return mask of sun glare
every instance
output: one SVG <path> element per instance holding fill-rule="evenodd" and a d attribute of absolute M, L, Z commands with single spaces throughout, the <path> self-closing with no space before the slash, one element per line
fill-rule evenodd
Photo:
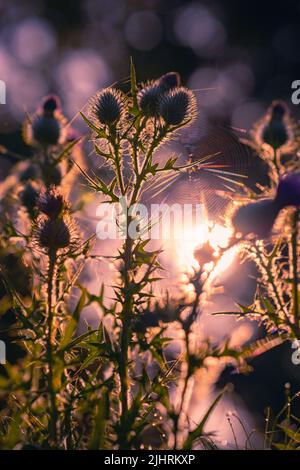
<path fill-rule="evenodd" d="M 188 272 L 193 270 L 199 268 L 199 264 L 195 257 L 194 253 L 196 248 L 201 248 L 207 241 L 214 251 L 216 262 L 216 264 L 213 269 L 213 276 L 220 274 L 228 268 L 234 260 L 236 253 L 236 249 L 233 247 L 224 252 L 218 259 L 218 257 L 220 250 L 226 248 L 229 244 L 232 233 L 231 229 L 223 226 L 219 224 L 215 224 L 211 222 L 207 222 L 196 226 L 184 227 L 178 230 L 176 239 L 172 241 L 174 251 L 176 254 L 176 259 L 178 267 L 180 270 Z M 211 263 L 208 263 L 207 268 L 210 272 L 212 268 Z"/>

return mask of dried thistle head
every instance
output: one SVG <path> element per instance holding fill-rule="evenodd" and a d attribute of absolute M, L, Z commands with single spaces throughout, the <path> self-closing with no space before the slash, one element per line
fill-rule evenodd
<path fill-rule="evenodd" d="M 66 129 L 65 131 L 66 120 L 62 114 L 59 99 L 54 95 L 45 97 L 41 105 L 33 116 L 26 119 L 23 128 L 23 134 L 24 140 L 28 145 L 40 147 L 53 146 L 64 143 L 66 136 Z"/>

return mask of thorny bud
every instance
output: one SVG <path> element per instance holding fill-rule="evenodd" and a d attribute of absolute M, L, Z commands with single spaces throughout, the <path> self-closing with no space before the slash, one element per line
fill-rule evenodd
<path fill-rule="evenodd" d="M 37 242 L 39 246 L 43 248 L 47 248 L 50 250 L 56 250 L 68 247 L 71 242 L 71 237 L 70 230 L 66 222 L 62 219 L 44 219 L 39 222 L 39 226 L 37 230 L 36 237 Z"/>
<path fill-rule="evenodd" d="M 268 144 L 276 150 L 284 145 L 288 140 L 288 133 L 287 126 L 284 120 L 284 118 L 287 113 L 287 109 L 284 103 L 274 102 L 271 109 L 271 115 L 269 121 L 265 126 L 262 132 L 262 138 L 264 142 Z"/>
<path fill-rule="evenodd" d="M 94 98 L 91 107 L 91 113 L 94 118 L 100 123 L 104 125 L 112 125 L 117 123 L 121 118 L 124 113 L 124 100 L 121 92 L 112 88 L 106 88 L 98 93 Z"/>
<path fill-rule="evenodd" d="M 169 72 L 160 77 L 158 81 L 159 85 L 166 91 L 170 91 L 172 89 L 177 88 L 181 86 L 181 80 L 180 75 L 176 72 Z"/>
<path fill-rule="evenodd" d="M 175 126 L 191 120 L 195 117 L 196 113 L 196 100 L 194 94 L 189 90 L 185 88 L 181 87 L 182 88 L 177 88 L 164 95 L 163 96 L 160 102 L 159 110 L 160 114 L 164 120 L 167 124 Z"/>
<path fill-rule="evenodd" d="M 164 92 L 162 88 L 158 83 L 154 82 L 143 88 L 138 92 L 137 98 L 139 107 L 144 114 L 150 117 L 159 117 L 159 104 L 161 99 Z"/>
<path fill-rule="evenodd" d="M 51 96 L 46 97 L 43 104 L 43 108 L 44 112 L 48 112 L 49 114 L 53 114 L 54 111 L 61 108 L 60 101 L 58 97 L 54 95 L 49 95 Z"/>
<path fill-rule="evenodd" d="M 45 146 L 56 145 L 63 140 L 64 136 L 63 128 L 65 123 L 65 120 L 61 113 L 60 104 L 59 100 L 56 96 L 53 95 L 46 97 L 41 107 L 31 119 L 30 121 L 25 123 L 24 132 L 24 141 L 30 145 L 34 142 L 40 145 Z"/>
<path fill-rule="evenodd" d="M 38 207 L 41 212 L 46 215 L 51 219 L 56 219 L 62 215 L 64 211 L 68 207 L 66 202 L 63 196 L 55 187 L 50 187 L 52 188 L 48 189 L 41 194 L 38 201 Z"/>

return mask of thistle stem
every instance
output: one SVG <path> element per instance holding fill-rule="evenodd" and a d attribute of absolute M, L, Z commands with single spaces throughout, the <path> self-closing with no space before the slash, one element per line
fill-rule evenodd
<path fill-rule="evenodd" d="M 47 350 L 48 372 L 48 392 L 50 399 L 50 409 L 49 432 L 51 444 L 55 447 L 57 444 L 57 416 L 58 418 L 56 399 L 56 395 L 54 387 L 53 368 L 53 346 L 52 342 L 53 330 L 53 309 L 52 302 L 53 290 L 53 286 L 54 276 L 57 258 L 56 250 L 50 250 L 49 255 L 49 262 L 47 280 L 47 324 L 48 328 L 47 335 Z"/>
<path fill-rule="evenodd" d="M 190 323 L 187 329 L 184 330 L 185 335 L 185 339 L 186 359 L 188 365 L 186 375 L 184 381 L 184 385 L 181 397 L 180 406 L 174 425 L 174 450 L 179 450 L 179 434 L 178 436 L 180 420 L 184 410 L 184 406 L 186 401 L 186 394 L 188 389 L 188 385 L 191 377 L 192 377 L 193 373 L 190 363 L 190 346 L 189 348 L 190 341 L 190 337 L 191 327 L 197 316 L 200 297 L 200 291 L 198 290 L 195 297 L 190 315 Z M 198 277 L 200 280 L 200 274 L 202 271 L 198 272 Z"/>
<path fill-rule="evenodd" d="M 124 250 L 124 304 L 122 314 L 122 326 L 120 346 L 120 364 L 119 371 L 121 387 L 121 405 L 122 409 L 121 416 L 121 421 L 120 444 L 121 449 L 127 449 L 129 448 L 126 425 L 128 410 L 128 392 L 129 384 L 128 361 L 128 354 L 131 330 L 130 327 L 133 304 L 133 297 L 130 291 L 130 274 L 132 255 L 132 249 L 133 241 L 127 234 Z M 127 232 L 130 222 L 128 219 L 127 228 Z"/>
<path fill-rule="evenodd" d="M 298 232 L 299 212 L 298 208 L 293 215 L 292 229 L 291 244 L 292 264 L 293 274 L 292 279 L 293 277 L 293 309 L 295 325 L 296 331 L 298 336 L 299 330 L 299 297 L 298 286 L 299 282 L 298 273 L 298 259 L 297 246 Z"/>
<path fill-rule="evenodd" d="M 281 170 L 280 172 L 281 165 L 280 156 L 280 152 L 278 152 L 276 148 L 273 148 L 273 162 L 275 167 L 277 180 L 280 178 Z M 277 181 L 276 182 L 277 184 Z"/>

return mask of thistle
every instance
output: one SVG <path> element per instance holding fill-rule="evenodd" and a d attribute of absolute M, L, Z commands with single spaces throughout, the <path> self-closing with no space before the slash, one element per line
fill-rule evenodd
<path fill-rule="evenodd" d="M 51 219 L 56 219 L 62 215 L 64 211 L 68 210 L 68 206 L 63 196 L 56 187 L 53 186 L 48 189 L 43 191 L 38 200 L 37 203 L 38 208 L 40 211 Z"/>
<path fill-rule="evenodd" d="M 167 93 L 163 95 L 159 105 L 159 113 L 167 125 L 176 126 L 189 123 L 195 118 L 197 106 L 195 97 L 193 93 L 189 90 L 185 88 L 181 87 L 182 88 L 176 88 Z"/>
<path fill-rule="evenodd" d="M 68 225 L 64 220 L 60 219 L 55 220 L 51 219 L 43 219 L 38 221 L 38 228 L 36 234 L 36 239 L 39 246 L 47 249 L 56 251 L 63 248 L 67 248 L 71 242 L 71 238 L 70 229 Z"/>
<path fill-rule="evenodd" d="M 137 99 L 139 106 L 140 110 L 147 116 L 152 117 L 159 117 L 159 106 L 164 90 L 160 85 L 160 84 L 156 82 L 152 82 L 143 88 L 138 92 Z"/>
<path fill-rule="evenodd" d="M 120 121 L 124 114 L 124 99 L 120 91 L 113 88 L 106 88 L 98 93 L 92 100 L 90 114 L 93 120 L 97 123 L 101 125 L 107 125 L 109 126 L 117 124 Z"/>
<path fill-rule="evenodd" d="M 41 147 L 49 147 L 64 143 L 66 135 L 65 128 L 66 121 L 62 114 L 59 100 L 56 96 L 52 95 L 45 98 L 41 106 L 31 118 L 26 119 L 23 129 L 24 140 L 29 145 Z"/>
<path fill-rule="evenodd" d="M 287 125 L 285 117 L 287 116 L 288 112 L 287 108 L 285 104 L 280 102 L 274 102 L 270 110 L 270 116 L 268 121 L 262 131 L 262 141 L 268 144 L 275 150 L 279 149 L 281 147 L 286 144 L 289 138 Z"/>
<path fill-rule="evenodd" d="M 177 88 L 181 86 L 181 80 L 180 75 L 176 72 L 168 72 L 159 78 L 158 81 L 159 86 L 163 88 L 165 91 L 169 91 L 175 88 Z"/>
<path fill-rule="evenodd" d="M 56 252 L 63 249 L 68 252 L 74 251 L 78 245 L 79 237 L 75 223 L 69 214 L 69 206 L 62 195 L 57 188 L 51 187 L 50 189 L 43 191 L 37 203 L 37 207 L 39 211 L 39 216 L 36 221 L 34 227 L 34 240 L 36 245 L 50 253 Z"/>

